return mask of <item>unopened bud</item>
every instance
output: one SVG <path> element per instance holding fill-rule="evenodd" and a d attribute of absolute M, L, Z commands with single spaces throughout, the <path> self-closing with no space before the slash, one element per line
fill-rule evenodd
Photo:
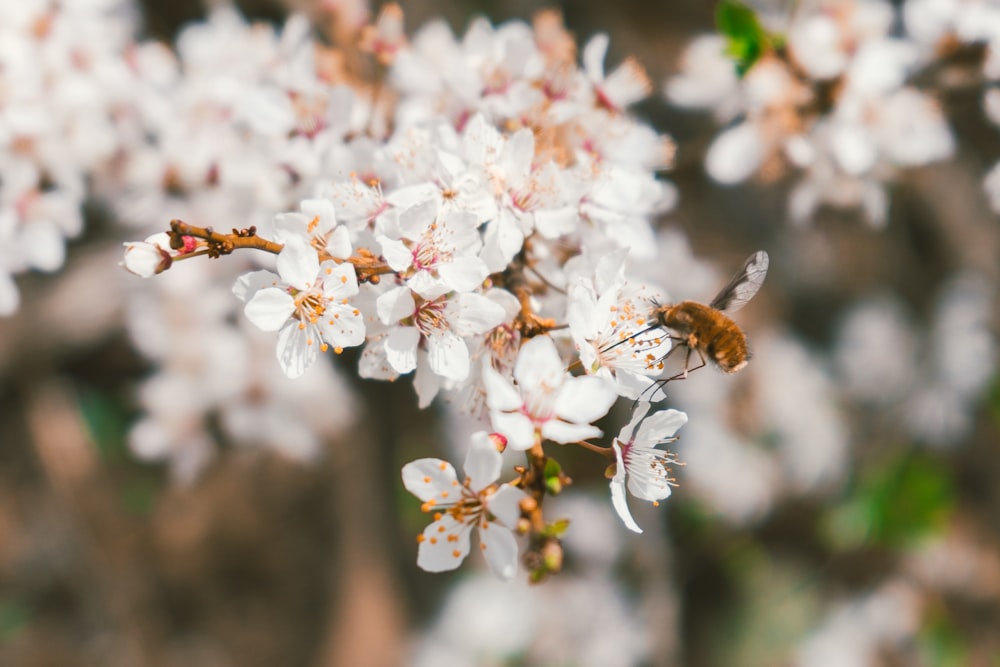
<path fill-rule="evenodd" d="M 508 443 L 508 439 L 503 435 L 499 433 L 490 433 L 489 436 L 493 444 L 500 453 L 504 452 L 506 448 Z"/>
<path fill-rule="evenodd" d="M 563 550 L 559 541 L 555 540 L 549 540 L 542 548 L 542 557 L 546 572 L 557 573 L 561 570 L 563 562 Z"/>
<path fill-rule="evenodd" d="M 172 263 L 172 257 L 167 247 L 169 243 L 168 236 L 165 232 L 148 237 L 145 242 L 129 242 L 124 244 L 125 248 L 123 260 L 120 265 L 130 272 L 145 279 L 169 269 Z"/>

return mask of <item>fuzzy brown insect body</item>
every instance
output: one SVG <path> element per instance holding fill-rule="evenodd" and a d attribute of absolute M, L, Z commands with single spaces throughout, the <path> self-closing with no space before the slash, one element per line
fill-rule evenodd
<path fill-rule="evenodd" d="M 675 332 L 684 339 L 684 343 L 690 349 L 699 351 L 702 355 L 716 363 L 719 368 L 728 373 L 734 373 L 745 367 L 750 356 L 745 335 L 735 322 L 723 313 L 708 306 L 694 301 L 685 301 L 678 304 L 665 306 L 656 309 L 655 314 L 661 325 Z"/>
<path fill-rule="evenodd" d="M 750 356 L 746 336 L 739 327 L 724 311 L 733 312 L 747 303 L 759 290 L 767 273 L 769 258 L 766 252 L 759 251 L 747 259 L 742 268 L 708 306 L 691 300 L 655 308 L 652 314 L 659 325 L 673 332 L 676 343 L 687 347 L 687 355 L 682 373 L 674 377 L 687 377 L 691 352 L 696 352 L 704 365 L 709 359 L 726 373 L 734 373 L 745 367 Z"/>

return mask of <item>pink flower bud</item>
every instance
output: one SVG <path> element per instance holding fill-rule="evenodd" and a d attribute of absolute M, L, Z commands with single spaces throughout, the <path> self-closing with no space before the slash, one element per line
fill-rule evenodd
<path fill-rule="evenodd" d="M 504 452 L 507 446 L 507 438 L 503 435 L 499 433 L 490 433 L 489 436 L 490 440 L 499 452 Z"/>

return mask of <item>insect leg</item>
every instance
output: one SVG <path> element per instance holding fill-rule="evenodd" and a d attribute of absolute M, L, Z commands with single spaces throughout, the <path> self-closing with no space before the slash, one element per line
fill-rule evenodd
<path fill-rule="evenodd" d="M 686 339 L 675 339 L 683 342 L 680 343 L 687 349 L 685 357 L 684 368 L 682 371 L 666 379 L 658 381 L 658 383 L 665 384 L 675 380 L 687 379 L 689 373 L 706 366 L 707 362 L 703 354 L 699 348 L 695 347 L 693 348 L 688 344 Z M 698 365 L 690 368 L 689 363 L 692 350 L 698 353 L 700 361 Z M 669 356 L 669 352 L 666 356 Z"/>

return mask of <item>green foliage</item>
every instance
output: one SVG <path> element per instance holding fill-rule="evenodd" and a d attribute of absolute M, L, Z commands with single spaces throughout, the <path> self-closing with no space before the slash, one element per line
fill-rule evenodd
<path fill-rule="evenodd" d="M 866 543 L 892 549 L 903 548 L 922 538 L 939 531 L 952 512 L 955 502 L 955 491 L 947 468 L 925 455 L 902 455 L 863 471 L 851 495 L 828 516 L 827 531 L 835 544 L 842 548 L 854 548 Z"/>
<path fill-rule="evenodd" d="M 716 7 L 715 20 L 718 31 L 726 38 L 726 54 L 735 61 L 737 70 L 741 78 L 757 62 L 764 53 L 773 48 L 777 40 L 764 29 L 753 9 L 736 0 L 722 0 Z"/>

